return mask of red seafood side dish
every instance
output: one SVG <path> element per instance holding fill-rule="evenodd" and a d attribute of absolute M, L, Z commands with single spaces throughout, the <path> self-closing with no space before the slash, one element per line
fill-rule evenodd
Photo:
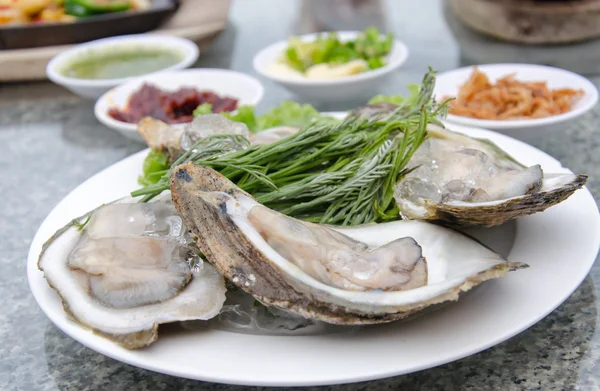
<path fill-rule="evenodd" d="M 167 92 L 149 84 L 144 84 L 139 90 L 132 95 L 125 109 L 111 108 L 108 114 L 113 118 L 119 121 L 131 123 L 137 123 L 142 119 L 146 117 L 151 117 L 170 124 L 174 124 L 190 122 L 194 119 L 193 113 L 196 108 L 202 104 L 212 104 L 212 113 L 229 112 L 236 110 L 238 105 L 238 100 L 230 97 L 222 97 L 210 91 L 200 91 L 193 88 L 185 87 L 173 92 Z"/>

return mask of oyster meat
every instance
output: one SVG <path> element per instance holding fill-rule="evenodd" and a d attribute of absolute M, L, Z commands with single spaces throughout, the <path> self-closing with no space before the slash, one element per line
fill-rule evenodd
<path fill-rule="evenodd" d="M 428 129 L 429 137 L 411 158 L 409 165 L 416 168 L 395 186 L 395 198 L 400 208 L 402 217 L 410 219 L 442 221 L 450 224 L 463 226 L 474 225 L 493 226 L 521 216 L 543 211 L 547 208 L 563 201 L 585 184 L 587 176 L 568 173 L 555 174 L 545 173 L 539 165 L 525 167 L 489 141 L 472 138 L 431 124 Z"/>
<path fill-rule="evenodd" d="M 159 324 L 185 320 L 210 319 L 218 314 L 225 300 L 225 290 L 224 280 L 211 265 L 202 262 L 194 245 L 168 197 L 162 197 L 153 202 L 144 204 L 128 199 L 105 205 L 72 222 L 59 231 L 44 245 L 38 264 L 50 286 L 57 291 L 63 302 L 64 309 L 74 321 L 129 349 L 143 347 L 155 341 Z"/>
<path fill-rule="evenodd" d="M 302 222 L 266 208 L 214 170 L 192 164 L 178 166 L 171 174 L 171 194 L 176 208 L 197 241 L 200 250 L 221 274 L 265 305 L 291 311 L 308 318 L 335 324 L 366 324 L 387 322 L 402 318 L 436 303 L 457 299 L 460 293 L 486 280 L 503 276 L 508 272 L 526 266 L 520 263 L 508 262 L 481 244 L 455 231 L 426 222 L 404 221 L 350 228 L 335 228 Z"/>

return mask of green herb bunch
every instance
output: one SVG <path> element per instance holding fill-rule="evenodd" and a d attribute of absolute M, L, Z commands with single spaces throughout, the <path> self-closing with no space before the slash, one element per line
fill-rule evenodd
<path fill-rule="evenodd" d="M 426 128 L 429 123 L 439 123 L 438 116 L 445 113 L 445 104 L 439 105 L 432 100 L 435 73 L 431 71 L 426 74 L 417 96 L 401 105 L 389 116 L 374 118 L 362 118 L 350 117 L 338 123 L 327 121 L 314 123 L 294 135 L 268 145 L 254 145 L 242 150 L 231 152 L 224 140 L 241 136 L 223 135 L 201 139 L 175 162 L 171 168 L 183 163 L 190 162 L 215 169 L 253 196 L 262 204 L 290 216 L 322 224 L 355 225 L 398 219 L 399 210 L 393 197 L 393 189 L 397 182 L 413 168 L 408 167 L 409 160 L 426 138 Z M 168 170 L 157 183 L 132 193 L 133 196 L 144 196 L 143 200 L 148 200 L 170 187 Z"/>

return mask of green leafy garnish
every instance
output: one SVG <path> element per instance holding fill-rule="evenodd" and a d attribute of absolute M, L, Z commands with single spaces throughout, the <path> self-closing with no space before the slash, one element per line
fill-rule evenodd
<path fill-rule="evenodd" d="M 144 186 L 155 184 L 159 181 L 161 177 L 169 168 L 168 159 L 166 155 L 161 152 L 157 151 L 151 150 L 148 154 L 144 160 L 142 170 L 143 174 L 138 177 L 138 183 Z"/>
<path fill-rule="evenodd" d="M 294 69 L 299 71 L 304 72 L 307 67 L 301 60 L 298 52 L 298 48 L 291 45 L 286 49 L 285 54 L 286 61 L 288 65 Z"/>
<path fill-rule="evenodd" d="M 292 68 L 303 73 L 313 65 L 322 64 L 341 65 L 357 59 L 363 59 L 368 65 L 369 69 L 376 69 L 386 65 L 385 57 L 393 47 L 393 34 L 382 37 L 378 29 L 374 27 L 369 27 L 359 34 L 356 39 L 342 42 L 335 32 L 318 35 L 314 41 L 306 42 L 297 37 L 290 37 L 282 58 L 283 62 Z"/>
<path fill-rule="evenodd" d="M 243 105 L 238 107 L 236 111 L 232 113 L 220 113 L 224 116 L 234 121 L 244 123 L 252 133 L 260 130 L 257 124 L 257 119 L 256 119 L 254 106 L 250 105 Z"/>
<path fill-rule="evenodd" d="M 171 167 L 190 162 L 215 169 L 249 193 L 266 206 L 290 216 L 318 223 L 341 225 L 354 225 L 398 219 L 399 210 L 393 196 L 395 184 L 413 169 L 408 163 L 412 156 L 425 140 L 427 125 L 431 123 L 441 124 L 437 118 L 445 109 L 444 104 L 439 104 L 432 99 L 436 72 L 430 71 L 426 75 L 416 96 L 404 99 L 392 114 L 384 118 L 360 118 L 350 117 L 340 122 L 318 120 L 311 123 L 296 134 L 268 145 L 251 145 L 244 149 L 228 152 L 224 147 L 227 140 L 233 144 L 237 135 L 220 135 L 201 139 L 177 160 Z M 156 184 L 133 192 L 132 196 L 144 196 L 144 200 L 148 200 L 169 188 L 170 175 L 167 171 Z"/>
<path fill-rule="evenodd" d="M 382 56 L 378 57 L 373 57 L 368 59 L 367 62 L 370 69 L 376 69 L 385 66 L 385 58 Z"/>
<path fill-rule="evenodd" d="M 206 114 L 211 114 L 212 112 L 212 104 L 208 103 L 204 103 L 200 105 L 194 110 L 193 115 L 196 116 Z"/>
<path fill-rule="evenodd" d="M 266 113 L 261 115 L 256 116 L 254 106 L 246 105 L 238 107 L 236 112 L 230 113 L 220 113 L 231 120 L 244 123 L 251 132 L 257 132 L 277 126 L 293 126 L 302 128 L 309 125 L 319 119 L 324 118 L 315 108 L 307 104 L 302 104 L 291 101 L 283 101 L 280 105 L 273 108 Z"/>
<path fill-rule="evenodd" d="M 420 84 L 411 84 L 407 86 L 409 93 L 407 96 L 399 95 L 394 95 L 388 96 L 382 95 L 378 95 L 369 100 L 368 104 L 386 103 L 390 103 L 399 106 L 404 104 L 411 105 L 415 104 L 419 94 Z"/>
<path fill-rule="evenodd" d="M 290 126 L 305 127 L 321 117 L 321 115 L 315 108 L 310 105 L 289 101 L 284 101 L 278 106 L 273 108 L 266 113 L 257 117 L 257 127 L 262 130 L 278 126 Z"/>
<path fill-rule="evenodd" d="M 382 57 L 389 53 L 393 45 L 393 36 L 391 33 L 387 35 L 382 40 L 379 30 L 373 27 L 370 27 L 360 34 L 355 43 L 355 47 L 360 56 L 368 61 L 372 59 L 378 59 L 373 61 L 374 69 L 385 65 L 384 59 Z"/>

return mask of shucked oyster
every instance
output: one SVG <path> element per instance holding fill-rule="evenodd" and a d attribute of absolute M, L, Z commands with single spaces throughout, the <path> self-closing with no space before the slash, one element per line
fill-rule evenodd
<path fill-rule="evenodd" d="M 521 216 L 540 212 L 563 201 L 586 183 L 587 175 L 553 174 L 544 173 L 539 165 L 525 167 L 489 141 L 476 139 L 431 125 L 428 129 L 429 137 L 417 151 L 408 165 L 417 168 L 406 176 L 395 188 L 395 198 L 400 208 L 402 216 L 409 219 L 428 220 L 438 220 L 457 225 L 474 225 L 493 226 Z"/>
<path fill-rule="evenodd" d="M 164 153 L 167 157 L 170 165 L 174 162 L 180 154 L 191 148 L 195 142 L 202 138 L 218 134 L 235 134 L 249 137 L 249 130 L 245 124 L 238 122 L 232 121 L 219 114 L 207 114 L 196 117 L 191 123 L 182 126 L 173 126 L 159 120 L 148 117 L 141 120 L 137 126 L 137 130 L 147 144 L 152 150 Z"/>
<path fill-rule="evenodd" d="M 459 294 L 486 280 L 503 276 L 509 271 L 526 265 L 505 261 L 497 254 L 475 241 L 449 229 L 423 222 L 403 221 L 369 226 L 341 229 L 301 222 L 268 209 L 214 170 L 189 164 L 174 169 L 171 178 L 171 191 L 174 204 L 198 243 L 200 250 L 223 275 L 264 304 L 295 312 L 305 317 L 337 324 L 365 324 L 386 322 L 402 318 L 433 304 L 457 299 Z"/>
<path fill-rule="evenodd" d="M 44 246 L 38 264 L 50 286 L 56 290 L 61 297 L 64 309 L 74 321 L 129 349 L 143 347 L 155 341 L 159 324 L 185 320 L 208 319 L 217 315 L 225 299 L 224 279 L 210 265 L 201 263 L 186 231 L 170 200 L 160 200 L 146 204 L 137 203 L 130 199 L 102 206 L 58 231 Z M 89 218 L 82 231 L 77 227 Z"/>
<path fill-rule="evenodd" d="M 280 126 L 264 130 L 258 133 L 251 134 L 245 124 L 238 122 L 232 121 L 219 114 L 205 114 L 197 117 L 184 127 L 170 125 L 164 122 L 148 117 L 139 122 L 137 129 L 139 133 L 151 149 L 165 154 L 168 158 L 170 164 L 174 162 L 180 154 L 187 150 L 198 140 L 216 134 L 237 134 L 247 137 L 252 144 L 269 144 L 294 134 L 299 131 L 299 127 L 287 126 Z"/>

